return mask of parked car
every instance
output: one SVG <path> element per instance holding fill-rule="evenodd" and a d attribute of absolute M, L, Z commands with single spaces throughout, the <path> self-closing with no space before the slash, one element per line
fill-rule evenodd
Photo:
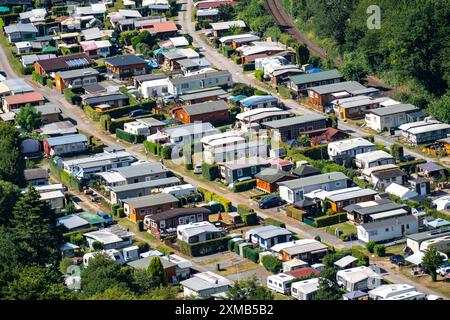
<path fill-rule="evenodd" d="M 404 155 L 401 159 L 400 158 L 401 162 L 407 162 L 415 160 L 415 157 L 414 157 L 410 155 Z"/>
<path fill-rule="evenodd" d="M 436 270 L 438 274 L 442 276 L 446 276 L 446 275 L 450 274 L 450 266 L 442 266 L 440 267 Z"/>
<path fill-rule="evenodd" d="M 106 224 L 112 224 L 114 222 L 112 216 L 109 214 L 105 212 L 100 212 L 96 214 L 98 215 L 104 219 Z"/>
<path fill-rule="evenodd" d="M 431 295 L 427 295 L 427 300 L 444 300 L 443 297 L 437 295 L 429 294 Z"/>
<path fill-rule="evenodd" d="M 174 96 L 172 95 L 167 95 L 169 96 L 164 96 L 163 99 L 163 101 L 165 104 L 174 103 Z"/>
<path fill-rule="evenodd" d="M 134 110 L 129 113 L 129 117 L 135 117 L 143 115 L 149 114 L 149 111 L 141 109 L 137 109 L 135 110 Z"/>
<path fill-rule="evenodd" d="M 281 197 L 274 195 L 270 195 L 262 199 L 258 202 L 258 205 L 260 209 L 273 208 L 271 207 L 279 206 L 283 204 L 283 201 Z"/>
<path fill-rule="evenodd" d="M 194 174 L 201 174 L 202 172 L 202 164 L 196 164 L 194 167 L 194 171 L 193 169 Z"/>
<path fill-rule="evenodd" d="M 399 266 L 403 266 L 405 264 L 405 260 L 403 256 L 399 255 L 394 255 L 389 258 L 390 262 Z"/>

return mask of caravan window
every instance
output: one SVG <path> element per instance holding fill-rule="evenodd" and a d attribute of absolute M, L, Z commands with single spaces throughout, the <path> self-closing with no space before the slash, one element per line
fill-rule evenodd
<path fill-rule="evenodd" d="M 197 214 L 197 221 L 203 221 L 203 214 Z"/>

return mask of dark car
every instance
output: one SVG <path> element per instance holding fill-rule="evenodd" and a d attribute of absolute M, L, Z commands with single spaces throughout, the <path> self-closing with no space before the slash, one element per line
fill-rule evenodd
<path fill-rule="evenodd" d="M 407 162 L 415 160 L 415 158 L 413 156 L 409 155 L 404 155 L 400 160 L 403 162 Z"/>
<path fill-rule="evenodd" d="M 273 196 L 268 196 L 260 200 L 258 204 L 259 208 L 262 209 L 270 208 L 282 205 L 284 202 L 279 196 L 271 195 Z"/>
<path fill-rule="evenodd" d="M 135 110 L 134 110 L 129 113 L 129 117 L 135 117 L 143 115 L 149 114 L 149 111 L 141 109 L 137 109 Z"/>
<path fill-rule="evenodd" d="M 390 262 L 399 266 L 403 266 L 405 264 L 405 260 L 403 256 L 399 255 L 394 255 L 389 258 Z"/>

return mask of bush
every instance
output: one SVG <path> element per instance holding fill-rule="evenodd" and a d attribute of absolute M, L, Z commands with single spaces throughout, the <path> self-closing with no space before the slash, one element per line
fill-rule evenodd
<path fill-rule="evenodd" d="M 248 247 L 244 247 L 243 252 L 244 257 L 250 260 L 255 263 L 258 263 L 259 261 L 259 251 L 258 251 L 254 249 L 249 246 Z"/>
<path fill-rule="evenodd" d="M 376 244 L 374 241 L 369 241 L 366 245 L 366 249 L 371 253 L 375 252 L 374 251 L 374 248 Z"/>
<path fill-rule="evenodd" d="M 286 227 L 285 223 L 279 221 L 271 218 L 266 218 L 264 221 L 264 225 L 271 225 L 280 227 L 285 228 L 286 228 Z"/>
<path fill-rule="evenodd" d="M 66 257 L 62 259 L 59 266 L 62 274 L 66 274 L 67 273 L 67 269 L 72 265 L 73 265 L 73 260 L 71 258 L 67 257 Z"/>
<path fill-rule="evenodd" d="M 69 172 L 64 171 L 57 166 L 53 161 L 50 161 L 50 170 L 58 179 L 60 181 L 65 185 L 78 191 L 82 191 L 82 189 L 84 185 L 85 184 L 68 173 Z"/>
<path fill-rule="evenodd" d="M 144 224 L 142 220 L 138 222 L 138 229 L 140 232 L 144 231 Z"/>
<path fill-rule="evenodd" d="M 249 207 L 245 205 L 239 204 L 237 206 L 237 213 L 240 214 L 250 212 L 254 212 L 252 211 L 254 210 Z"/>
<path fill-rule="evenodd" d="M 120 207 L 122 208 L 117 209 L 117 214 L 119 218 L 124 218 L 126 215 L 124 211 L 124 208 Z"/>
<path fill-rule="evenodd" d="M 69 239 L 75 239 L 76 241 L 75 235 L 81 235 L 81 236 L 85 233 L 98 230 L 98 228 L 96 227 L 89 227 L 91 228 L 86 228 L 86 229 L 69 232 L 63 234 L 63 236 L 66 240 L 67 241 L 72 241 Z M 84 239 L 83 242 L 80 244 L 84 244 Z"/>
<path fill-rule="evenodd" d="M 373 249 L 374 249 L 374 253 L 379 257 L 384 257 L 386 253 L 386 247 L 384 245 L 380 244 L 381 245 L 375 245 Z"/>
<path fill-rule="evenodd" d="M 249 226 L 257 225 L 258 223 L 258 218 L 256 213 L 254 212 L 248 212 L 240 214 L 242 222 Z"/>
<path fill-rule="evenodd" d="M 67 88 L 63 90 L 66 101 L 72 104 L 80 104 L 82 100 L 80 95 L 75 93 L 72 89 L 68 88 Z"/>
<path fill-rule="evenodd" d="M 146 140 L 145 139 L 146 137 L 142 135 L 137 135 L 129 133 L 121 129 L 116 129 L 116 137 L 119 139 L 126 141 L 130 143 L 141 143 Z"/>
<path fill-rule="evenodd" d="M 218 165 L 211 165 L 206 163 L 202 163 L 202 176 L 207 180 L 212 181 L 218 178 L 219 172 Z"/>
<path fill-rule="evenodd" d="M 106 131 L 109 131 L 111 126 L 111 116 L 108 114 L 100 116 L 100 124 L 102 129 Z"/>
<path fill-rule="evenodd" d="M 195 257 L 207 255 L 218 252 L 222 252 L 227 250 L 228 246 L 229 237 L 223 237 L 221 238 L 214 239 L 206 241 L 190 244 L 183 241 L 177 240 L 177 244 L 179 248 L 182 253 L 190 256 Z"/>
<path fill-rule="evenodd" d="M 101 115 L 100 113 L 95 110 L 95 109 L 88 105 L 84 105 L 83 108 L 84 111 L 87 116 L 92 120 L 96 122 L 100 121 Z"/>
<path fill-rule="evenodd" d="M 84 235 L 77 233 L 79 234 L 74 234 L 70 236 L 70 243 L 80 246 L 81 246 L 85 244 L 85 240 L 83 236 Z"/>
<path fill-rule="evenodd" d="M 232 192 L 241 192 L 253 189 L 256 185 L 256 179 L 253 179 L 244 181 L 240 182 L 237 182 L 233 184 Z"/>
<path fill-rule="evenodd" d="M 255 77 L 257 80 L 262 82 L 264 79 L 263 80 L 264 72 L 263 70 L 256 70 L 255 73 Z"/>
<path fill-rule="evenodd" d="M 47 79 L 46 82 L 47 88 L 48 86 L 51 90 L 53 87 L 53 83 L 52 79 Z"/>
<path fill-rule="evenodd" d="M 281 270 L 282 266 L 282 264 L 280 260 L 271 255 L 265 255 L 267 256 L 263 256 L 262 261 L 263 266 L 269 271 L 275 274 L 279 272 Z"/>
<path fill-rule="evenodd" d="M 315 235 L 314 240 L 321 242 L 321 237 L 320 236 L 316 236 Z"/>
<path fill-rule="evenodd" d="M 117 211 L 119 207 L 120 206 L 116 204 L 112 204 L 111 207 L 111 212 L 112 216 L 117 216 Z"/>
<path fill-rule="evenodd" d="M 227 244 L 228 251 L 232 251 L 234 247 L 234 243 L 233 239 L 230 239 Z"/>
<path fill-rule="evenodd" d="M 269 95 L 269 93 L 261 90 L 259 89 L 255 89 L 254 94 L 254 95 L 261 96 Z"/>
<path fill-rule="evenodd" d="M 239 254 L 239 248 L 240 244 L 244 242 L 245 241 L 237 241 L 235 242 L 234 242 L 233 246 L 233 250 L 238 256 Z"/>
<path fill-rule="evenodd" d="M 159 151 L 160 145 L 152 142 L 150 141 L 143 141 L 144 147 L 148 153 L 155 155 L 158 155 L 159 153 Z"/>
<path fill-rule="evenodd" d="M 316 218 L 314 218 L 315 224 L 316 222 L 316 227 L 321 228 L 319 227 L 324 227 L 335 224 L 347 221 L 347 214 L 345 213 L 336 213 L 336 214 L 328 216 L 327 215 Z"/>
<path fill-rule="evenodd" d="M 163 146 L 161 149 L 160 154 L 161 152 L 161 157 L 164 159 L 171 159 L 171 156 L 172 150 L 170 146 Z"/>
<path fill-rule="evenodd" d="M 93 250 L 98 251 L 103 250 L 104 247 L 102 243 L 98 241 L 94 241 L 92 244 L 92 246 Z"/>
<path fill-rule="evenodd" d="M 255 70 L 255 63 L 245 63 L 247 64 L 243 64 L 243 71 L 251 71 Z"/>

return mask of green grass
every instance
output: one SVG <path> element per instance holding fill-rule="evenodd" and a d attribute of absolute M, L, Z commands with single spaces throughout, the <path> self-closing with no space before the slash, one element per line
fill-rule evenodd
<path fill-rule="evenodd" d="M 291 296 L 284 295 L 277 292 L 274 292 L 272 291 L 274 298 L 274 300 L 295 300 L 295 298 Z"/>
<path fill-rule="evenodd" d="M 356 227 L 346 222 L 338 224 L 337 224 L 323 228 L 322 229 L 328 233 L 335 235 L 335 230 L 338 229 L 342 232 L 342 235 L 350 235 L 351 233 L 356 234 Z"/>

